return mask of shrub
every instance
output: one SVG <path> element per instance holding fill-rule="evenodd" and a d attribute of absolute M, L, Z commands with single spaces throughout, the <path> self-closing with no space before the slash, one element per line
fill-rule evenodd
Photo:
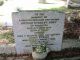
<path fill-rule="evenodd" d="M 14 43 L 13 33 L 14 32 L 10 31 L 2 34 L 0 34 L 0 39 L 4 39 L 9 40 L 9 43 Z"/>

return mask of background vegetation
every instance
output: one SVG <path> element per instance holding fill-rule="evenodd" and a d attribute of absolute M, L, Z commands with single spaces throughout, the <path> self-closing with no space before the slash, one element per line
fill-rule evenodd
<path fill-rule="evenodd" d="M 14 32 L 10 31 L 2 34 L 0 34 L 0 40 L 3 39 L 5 39 L 9 41 L 9 43 L 14 43 L 14 40 L 13 33 Z"/>

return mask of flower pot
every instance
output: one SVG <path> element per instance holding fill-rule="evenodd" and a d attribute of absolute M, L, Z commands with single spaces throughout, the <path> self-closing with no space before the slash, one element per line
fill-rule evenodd
<path fill-rule="evenodd" d="M 46 48 L 46 52 L 40 53 L 35 52 L 37 51 L 32 52 L 32 55 L 33 59 L 36 59 L 34 60 L 38 59 L 42 59 L 46 58 L 47 55 L 50 50 L 48 49 L 50 48 Z"/>
<path fill-rule="evenodd" d="M 33 59 L 43 59 L 47 56 L 47 52 L 41 53 L 32 52 Z"/>

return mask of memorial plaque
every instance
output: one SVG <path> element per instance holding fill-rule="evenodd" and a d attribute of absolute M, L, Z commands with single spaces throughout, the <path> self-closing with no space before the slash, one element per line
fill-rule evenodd
<path fill-rule="evenodd" d="M 67 4 L 68 8 L 74 8 L 77 9 L 75 8 L 80 9 L 80 0 L 67 0 Z"/>
<path fill-rule="evenodd" d="M 19 12 L 15 12 L 12 14 L 13 24 L 14 35 L 16 44 L 16 47 L 17 53 L 25 53 L 32 52 L 32 48 L 36 46 L 42 44 L 46 44 L 47 46 L 45 47 L 47 47 L 52 51 L 56 50 L 55 51 L 61 50 L 62 40 L 63 32 L 64 28 L 64 24 L 65 14 L 62 12 L 55 11 L 51 11 L 43 10 L 44 11 L 40 10 L 33 10 L 35 11 L 31 10 L 33 11 L 25 11 Z"/>

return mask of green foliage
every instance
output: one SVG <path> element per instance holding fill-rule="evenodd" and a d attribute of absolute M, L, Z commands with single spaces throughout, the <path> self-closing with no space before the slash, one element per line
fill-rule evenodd
<path fill-rule="evenodd" d="M 0 0 L 0 5 L 1 7 L 4 3 L 4 1 L 2 0 Z"/>
<path fill-rule="evenodd" d="M 0 34 L 0 39 L 4 39 L 9 40 L 9 43 L 14 43 L 14 40 L 12 31 L 7 32 L 2 34 Z"/>
<path fill-rule="evenodd" d="M 50 10 L 63 12 L 67 12 L 71 13 L 76 9 L 71 9 L 64 6 L 61 7 L 57 8 L 54 8 L 54 7 L 47 9 L 39 9 L 42 10 Z"/>
<path fill-rule="evenodd" d="M 42 45 L 36 46 L 36 53 L 42 53 L 46 52 L 46 46 L 44 44 L 40 44 Z"/>
<path fill-rule="evenodd" d="M 5 3 L 3 2 L 8 0 L 6 0 L 0 0 L 0 6 L 1 6 Z"/>
<path fill-rule="evenodd" d="M 51 8 L 51 10 L 61 11 L 66 12 L 70 12 L 74 9 L 70 9 L 63 6 L 64 7 L 56 8 Z"/>

